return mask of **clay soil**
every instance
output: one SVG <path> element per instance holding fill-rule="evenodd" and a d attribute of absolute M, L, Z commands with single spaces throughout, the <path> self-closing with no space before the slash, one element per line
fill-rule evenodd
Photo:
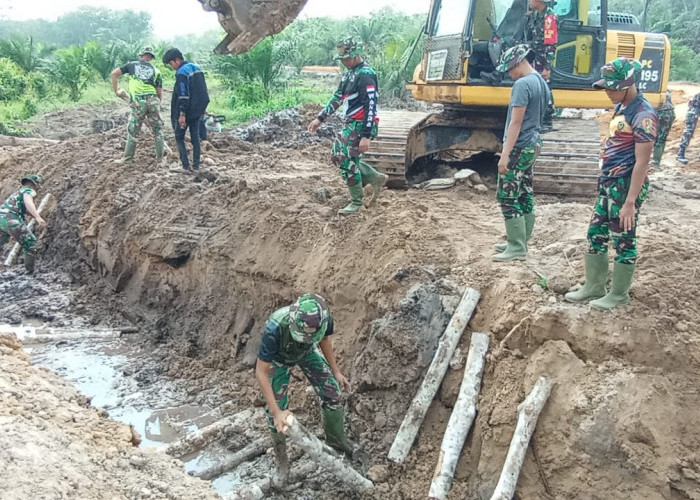
<path fill-rule="evenodd" d="M 354 389 L 346 397 L 351 433 L 373 456 L 368 473 L 377 486 L 366 498 L 405 499 L 426 498 L 442 438 L 462 377 L 461 363 L 452 364 L 405 464 L 391 464 L 385 456 L 464 286 L 478 289 L 483 297 L 459 347 L 465 355 L 470 331 L 489 333 L 491 344 L 475 424 L 462 454 L 450 498 L 489 498 L 500 473 L 517 417 L 516 407 L 542 373 L 554 378 L 556 386 L 540 418 L 518 485 L 518 499 L 700 499 L 700 349 L 697 326 L 700 321 L 699 160 L 683 168 L 673 162 L 675 134 L 661 168 L 651 175 L 651 189 L 639 222 L 640 256 L 630 304 L 607 314 L 564 302 L 562 292 L 582 279 L 586 228 L 594 200 L 538 197 L 537 223 L 526 262 L 500 264 L 492 262 L 493 244 L 503 238 L 502 218 L 494 198 L 493 177 L 482 171 L 487 193 L 465 183 L 445 191 L 385 191 L 378 204 L 353 217 L 339 218 L 335 212 L 348 201 L 345 187 L 329 160 L 329 139 L 308 138 L 301 130 L 315 110 L 303 109 L 284 118 L 290 134 L 282 143 L 248 142 L 226 132 L 213 137 L 205 152 L 205 172 L 193 178 L 157 166 L 145 136 L 133 165 L 114 165 L 125 143 L 122 130 L 86 135 L 50 146 L 0 149 L 0 178 L 4 197 L 25 172 L 38 171 L 58 202 L 40 239 L 39 273 L 61 273 L 75 290 L 65 310 L 77 308 L 97 324 L 133 324 L 142 329 L 142 343 L 159 351 L 158 375 L 185 383 L 192 395 L 206 394 L 241 410 L 255 404 L 257 394 L 252 369 L 266 315 L 307 290 L 327 297 L 338 326 L 332 340 Z M 206 484 L 176 474 L 178 462 L 142 458 L 144 452 L 130 448 L 128 432 L 86 407 L 57 377 L 31 367 L 9 338 L 0 352 L 1 442 L 18 451 L 8 459 L 22 464 L 28 450 L 65 458 L 49 468 L 16 467 L 2 480 L 10 498 L 26 498 L 39 474 L 55 487 L 36 498 L 140 498 L 126 478 L 136 473 L 153 498 L 207 498 Z M 318 428 L 319 409 L 303 380 L 291 382 L 291 409 L 312 428 Z M 89 494 L 71 493 L 74 469 L 105 461 L 98 476 L 88 476 Z M 311 498 L 354 498 L 337 483 L 316 478 Z M 64 394 L 51 401 L 57 411 L 36 412 L 39 387 Z M 109 465 L 116 460 L 134 460 L 130 468 Z M 13 317 L 32 315 L 28 307 L 13 310 Z M 168 482 L 167 493 L 147 481 Z M 696 144 L 688 153 L 694 160 L 700 152 Z M 134 366 L 135 374 L 151 368 Z"/>

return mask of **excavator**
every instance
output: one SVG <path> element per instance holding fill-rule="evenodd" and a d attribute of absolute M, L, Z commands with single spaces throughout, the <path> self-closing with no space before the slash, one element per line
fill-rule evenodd
<path fill-rule="evenodd" d="M 380 134 L 364 158 L 389 177 L 389 186 L 404 187 L 429 178 L 439 163 L 460 163 L 479 153 L 500 153 L 512 81 L 506 77 L 496 86 L 481 78 L 482 73 L 492 71 L 504 44 L 524 42 L 529 0 L 432 0 L 423 35 L 423 56 L 413 75 L 413 81 L 407 86 L 415 99 L 442 105 L 442 111 L 412 121 L 407 118 L 394 123 L 380 123 Z M 670 42 L 664 34 L 645 33 L 634 15 L 608 12 L 608 0 L 556 0 L 553 7 L 558 17 L 558 44 L 551 74 L 551 84 L 555 105 L 560 108 L 603 109 L 611 107 L 605 93 L 592 89 L 592 83 L 600 77 L 599 69 L 605 62 L 621 56 L 640 60 L 642 67 L 638 87 L 655 107 L 664 100 L 670 73 Z M 536 192 L 566 195 L 588 195 L 594 191 L 599 171 L 600 132 L 597 120 L 579 119 L 556 119 L 554 132 L 543 135 L 543 148 L 535 167 L 534 188 Z M 265 36 L 279 32 L 295 19 L 307 0 L 199 0 L 205 10 L 215 11 L 228 35 L 214 51 L 222 53 L 243 53 Z"/>

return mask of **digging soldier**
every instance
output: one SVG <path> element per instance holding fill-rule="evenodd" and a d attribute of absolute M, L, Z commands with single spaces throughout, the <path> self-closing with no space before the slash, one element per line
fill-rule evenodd
<path fill-rule="evenodd" d="M 660 165 L 660 162 L 665 149 L 667 138 L 675 118 L 675 111 L 670 90 L 667 89 L 665 101 L 657 108 L 658 126 L 657 138 L 654 145 L 653 156 L 653 164 L 657 166 Z"/>
<path fill-rule="evenodd" d="M 354 450 L 345 433 L 344 409 L 341 400 L 341 388 L 350 389 L 350 382 L 341 372 L 336 360 L 330 337 L 334 332 L 334 320 L 323 298 L 315 294 L 305 294 L 298 298 L 293 304 L 274 311 L 267 321 L 258 353 L 256 368 L 256 378 L 267 407 L 266 411 L 278 468 L 275 480 L 276 486 L 281 486 L 286 482 L 289 472 L 289 463 L 286 451 L 285 420 L 292 413 L 288 409 L 288 389 L 291 368 L 299 366 L 313 387 L 321 402 L 326 442 L 331 446 L 352 456 Z"/>
<path fill-rule="evenodd" d="M 580 290 L 567 293 L 565 299 L 574 302 L 590 301 L 592 308 L 607 310 L 630 302 L 629 294 L 638 255 L 636 237 L 636 228 L 640 208 L 647 195 L 649 182 L 647 177 L 649 163 L 657 132 L 658 120 L 655 110 L 637 89 L 635 83 L 641 71 L 641 63 L 621 57 L 606 64 L 601 69 L 602 79 L 593 84 L 595 88 L 605 89 L 607 96 L 615 106 L 613 118 L 610 123 L 610 135 L 605 144 L 601 164 L 602 172 L 599 178 L 597 200 L 588 230 L 588 252 L 585 257 L 585 284 Z M 606 283 L 608 272 L 608 246 L 611 235 L 616 254 L 613 268 L 611 288 L 606 294 Z"/>
<path fill-rule="evenodd" d="M 550 92 L 542 76 L 532 66 L 528 60 L 533 56 L 532 50 L 525 45 L 518 45 L 509 49 L 501 55 L 497 69 L 502 72 L 507 72 L 514 81 L 505 126 L 501 156 L 498 165 L 498 182 L 497 197 L 505 222 L 508 243 L 495 245 L 500 252 L 492 257 L 497 261 L 523 260 L 527 253 L 527 243 L 533 231 L 535 222 L 533 186 L 533 167 L 542 145 L 539 133 Z"/>
<path fill-rule="evenodd" d="M 25 216 L 28 214 L 35 219 L 39 227 L 45 227 L 46 223 L 37 210 L 34 201 L 43 179 L 37 174 L 30 174 L 21 179 L 21 187 L 8 198 L 0 208 L 0 253 L 4 246 L 11 238 L 17 241 L 23 248 L 25 268 L 30 273 L 34 272 L 36 256 L 36 238 L 29 228 L 25 221 Z"/>
<path fill-rule="evenodd" d="M 377 199 L 382 188 L 386 184 L 388 177 L 361 160 L 361 156 L 369 150 L 372 138 L 376 137 L 378 130 L 377 106 L 378 84 L 376 73 L 362 57 L 362 46 L 350 37 L 337 44 L 338 55 L 334 59 L 340 60 L 347 70 L 343 74 L 338 88 L 329 102 L 309 125 L 308 130 L 312 134 L 316 132 L 326 118 L 340 108 L 341 117 L 346 123 L 332 146 L 332 161 L 340 170 L 341 175 L 347 184 L 351 198 L 351 203 L 338 211 L 341 215 L 359 212 L 362 205 L 364 185 L 371 184 L 373 191 L 372 203 Z"/>
<path fill-rule="evenodd" d="M 687 114 L 686 115 L 685 128 L 681 138 L 679 149 L 676 160 L 682 164 L 688 164 L 689 160 L 685 157 L 685 153 L 691 138 L 693 137 L 700 112 L 700 93 L 698 93 L 689 101 Z"/>
<path fill-rule="evenodd" d="M 163 158 L 164 150 L 163 122 L 160 112 L 162 93 L 162 76 L 160 72 L 151 62 L 156 58 L 152 48 L 146 47 L 139 56 L 139 61 L 130 62 L 119 68 L 114 69 L 111 74 L 111 84 L 115 95 L 130 102 L 131 113 L 127 127 L 127 139 L 123 158 L 116 161 L 121 164 L 132 163 L 138 142 L 138 137 L 144 121 L 148 121 L 153 129 L 156 157 L 159 160 Z M 128 92 L 118 88 L 118 78 L 123 75 L 129 75 Z"/>

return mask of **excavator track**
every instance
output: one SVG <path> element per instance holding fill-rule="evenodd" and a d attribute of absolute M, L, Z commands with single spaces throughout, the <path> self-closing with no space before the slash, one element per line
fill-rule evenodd
<path fill-rule="evenodd" d="M 534 188 L 536 193 L 582 196 L 589 196 L 595 193 L 599 171 L 600 136 L 598 122 L 594 120 L 574 119 L 555 120 L 555 130 L 543 136 L 543 147 L 535 166 L 534 179 Z M 394 188 L 407 188 L 405 162 L 406 144 L 411 128 L 429 115 L 424 112 L 393 111 L 382 111 L 380 123 L 379 134 L 372 142 L 371 150 L 364 154 L 364 159 L 380 171 L 389 176 L 388 186 Z"/>

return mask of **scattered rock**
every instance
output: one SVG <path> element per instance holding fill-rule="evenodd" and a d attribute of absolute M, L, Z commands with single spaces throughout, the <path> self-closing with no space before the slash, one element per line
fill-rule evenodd
<path fill-rule="evenodd" d="M 319 203 L 324 203 L 330 199 L 331 195 L 330 191 L 327 188 L 323 187 L 319 188 L 314 191 L 314 196 Z"/>
<path fill-rule="evenodd" d="M 488 192 L 489 190 L 487 186 L 483 184 L 477 184 L 472 188 L 479 192 L 484 193 Z"/>
<path fill-rule="evenodd" d="M 553 276 L 547 280 L 547 288 L 553 292 L 559 294 L 563 294 L 567 292 L 571 287 L 571 283 L 568 277 L 560 274 Z"/>

